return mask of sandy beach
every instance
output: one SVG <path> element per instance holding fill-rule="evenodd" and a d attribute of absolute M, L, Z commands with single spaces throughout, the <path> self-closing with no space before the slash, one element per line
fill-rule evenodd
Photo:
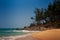
<path fill-rule="evenodd" d="M 33 33 L 32 36 L 32 37 L 36 38 L 40 40 L 60 40 L 60 29 L 53 29 L 49 30 L 43 31 L 37 33 Z"/>
<path fill-rule="evenodd" d="M 31 33 L 23 35 L 14 36 L 4 37 L 0 37 L 0 40 L 60 40 L 60 29 L 52 29 L 50 30 L 49 30 L 38 32 Z"/>

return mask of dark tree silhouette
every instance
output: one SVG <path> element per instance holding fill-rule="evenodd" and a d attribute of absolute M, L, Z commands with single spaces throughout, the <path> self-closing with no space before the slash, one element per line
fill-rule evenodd
<path fill-rule="evenodd" d="M 49 3 L 48 8 L 43 9 L 42 7 L 41 9 L 37 8 L 35 10 L 35 17 L 30 18 L 35 20 L 36 23 L 37 21 L 37 24 L 40 24 L 40 20 L 45 20 L 47 24 L 48 23 L 51 22 L 52 23 L 58 21 L 57 24 L 60 20 L 60 0 L 54 0 L 53 3 Z M 48 17 L 49 21 L 47 19 Z M 59 22 L 59 24 L 60 24 L 60 23 Z"/>

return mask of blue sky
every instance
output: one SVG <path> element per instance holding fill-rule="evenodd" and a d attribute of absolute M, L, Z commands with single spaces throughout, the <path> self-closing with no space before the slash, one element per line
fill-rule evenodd
<path fill-rule="evenodd" d="M 0 28 L 21 28 L 25 26 L 27 26 L 33 21 L 29 18 L 32 17 L 34 17 L 34 12 L 35 8 L 47 8 L 47 4 L 48 6 L 49 2 L 52 2 L 52 0 L 0 0 Z"/>

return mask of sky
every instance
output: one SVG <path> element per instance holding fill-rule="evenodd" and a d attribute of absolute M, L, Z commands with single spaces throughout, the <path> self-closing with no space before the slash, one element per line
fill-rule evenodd
<path fill-rule="evenodd" d="M 30 18 L 35 16 L 34 13 L 35 8 L 47 8 L 47 7 L 50 1 L 51 2 L 53 1 L 51 0 L 0 0 L 0 28 L 23 28 L 25 26 L 31 25 L 29 24 L 33 22 L 32 21 Z"/>

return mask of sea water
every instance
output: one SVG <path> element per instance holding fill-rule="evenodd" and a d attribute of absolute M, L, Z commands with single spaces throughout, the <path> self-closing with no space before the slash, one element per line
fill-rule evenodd
<path fill-rule="evenodd" d="M 21 30 L 17 30 L 13 29 L 15 30 L 9 29 L 0 29 L 0 37 L 3 36 L 12 36 L 21 35 L 29 33 L 28 32 L 24 32 Z"/>

